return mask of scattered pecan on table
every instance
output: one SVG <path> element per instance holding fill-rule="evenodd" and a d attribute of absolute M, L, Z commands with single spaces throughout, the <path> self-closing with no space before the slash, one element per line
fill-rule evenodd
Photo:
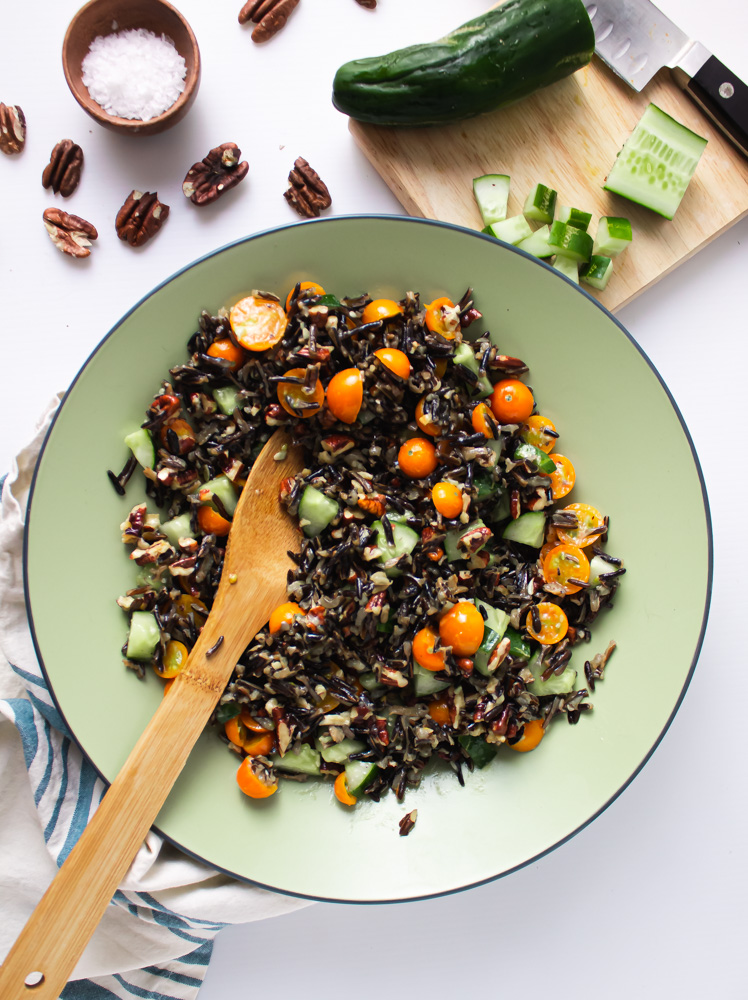
<path fill-rule="evenodd" d="M 157 192 L 152 193 L 133 190 L 128 196 L 123 205 L 117 213 L 115 224 L 117 234 L 121 240 L 126 241 L 130 246 L 138 247 L 144 244 L 159 231 L 169 214 L 169 206 L 161 203 L 158 199 Z"/>
<path fill-rule="evenodd" d="M 238 15 L 239 24 L 243 24 L 250 20 L 256 24 L 251 36 L 253 41 L 259 43 L 267 41 L 281 30 L 285 25 L 291 13 L 298 4 L 300 0 L 249 0 L 244 5 Z"/>
<path fill-rule="evenodd" d="M 411 832 L 415 825 L 417 818 L 417 809 L 414 809 L 405 815 L 399 822 L 399 828 L 400 836 L 406 836 Z"/>
<path fill-rule="evenodd" d="M 45 189 L 51 188 L 55 194 L 59 193 L 64 197 L 69 197 L 77 187 L 79 183 L 84 160 L 81 147 L 67 138 L 57 143 L 52 151 L 49 164 L 45 167 L 42 177 L 42 184 Z"/>
<path fill-rule="evenodd" d="M 12 105 L 8 106 L 0 101 L 0 151 L 7 155 L 20 153 L 24 147 L 26 135 L 26 126 L 25 117 L 20 107 Z"/>
<path fill-rule="evenodd" d="M 295 160 L 294 166 L 289 175 L 289 187 L 284 193 L 284 197 L 300 216 L 308 218 L 318 217 L 321 210 L 328 208 L 332 202 L 329 190 L 316 172 L 302 156 Z"/>
<path fill-rule="evenodd" d="M 182 187 L 184 195 L 197 206 L 203 206 L 211 203 L 243 180 L 248 171 L 248 162 L 240 162 L 241 151 L 236 144 L 228 142 L 213 148 L 203 159 L 192 166 L 185 177 Z"/>
<path fill-rule="evenodd" d="M 377 6 L 377 0 L 355 0 L 359 5 L 368 9 L 375 9 Z"/>
<path fill-rule="evenodd" d="M 62 252 L 73 257 L 80 258 L 89 256 L 91 241 L 96 240 L 98 236 L 96 228 L 90 223 L 79 217 L 53 207 L 45 210 L 43 214 L 44 225 L 54 245 Z"/>

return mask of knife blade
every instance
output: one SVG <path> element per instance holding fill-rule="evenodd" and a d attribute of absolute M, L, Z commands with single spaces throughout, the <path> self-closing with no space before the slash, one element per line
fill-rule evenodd
<path fill-rule="evenodd" d="M 595 33 L 595 52 L 612 70 L 637 92 L 642 91 L 660 69 L 669 68 L 678 84 L 747 158 L 748 156 L 748 87 L 701 43 L 692 39 L 668 18 L 649 0 L 598 0 L 585 4 Z"/>

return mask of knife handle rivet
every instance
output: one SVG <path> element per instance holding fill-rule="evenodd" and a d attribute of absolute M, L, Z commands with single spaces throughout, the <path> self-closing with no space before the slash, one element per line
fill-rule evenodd
<path fill-rule="evenodd" d="M 735 89 L 732 83 L 728 82 L 723 82 L 720 86 L 718 91 L 720 96 L 725 99 L 729 99 L 734 95 Z"/>

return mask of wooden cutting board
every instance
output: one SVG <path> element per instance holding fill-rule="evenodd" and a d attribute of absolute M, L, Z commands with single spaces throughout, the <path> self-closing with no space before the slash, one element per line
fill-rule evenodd
<path fill-rule="evenodd" d="M 604 293 L 587 288 L 609 309 L 615 312 L 748 213 L 748 163 L 677 86 L 666 69 L 660 72 L 641 95 L 634 92 L 595 58 L 593 63 L 564 80 L 506 109 L 451 125 L 418 129 L 398 129 L 350 122 L 350 129 L 359 146 L 409 213 L 481 230 L 483 224 L 472 194 L 472 178 L 489 172 L 511 175 L 509 215 L 520 214 L 526 195 L 538 181 L 557 189 L 560 203 L 593 212 L 592 235 L 599 215 L 625 216 L 632 221 L 635 241 L 614 264 L 614 272 Z M 604 180 L 619 151 L 650 101 L 709 141 L 673 222 L 602 189 Z"/>

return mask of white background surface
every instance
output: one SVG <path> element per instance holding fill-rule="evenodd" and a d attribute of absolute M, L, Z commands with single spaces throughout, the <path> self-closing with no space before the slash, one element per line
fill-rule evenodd
<path fill-rule="evenodd" d="M 744 705 L 748 689 L 742 598 L 746 560 L 744 521 L 745 471 L 746 284 L 748 220 L 743 221 L 631 305 L 620 316 L 668 383 L 693 436 L 705 475 L 714 523 L 715 575 L 711 617 L 699 665 L 679 714 L 645 770 L 606 812 L 565 846 L 518 873 L 476 890 L 426 902 L 373 907 L 322 905 L 260 924 L 231 928 L 220 934 L 201 1000 L 248 994 L 321 997 L 343 989 L 361 1000 L 417 994 L 439 999 L 469 994 L 499 997 L 545 993 L 582 1000 L 622 1000 L 629 997 L 744 998 L 748 993 L 742 971 L 746 926 L 746 768 L 748 764 Z M 401 212 L 400 206 L 349 138 L 346 119 L 333 110 L 329 97 L 333 71 L 346 59 L 436 37 L 484 9 L 487 0 L 381 0 L 373 13 L 348 0 L 303 0 L 284 31 L 262 48 L 235 21 L 240 3 L 180 1 L 202 47 L 203 79 L 197 103 L 183 123 L 164 135 L 137 140 L 107 133 L 81 111 L 65 87 L 59 45 L 78 0 L 39 0 L 2 6 L 0 101 L 22 105 L 30 128 L 24 155 L 0 158 L 0 465 L 4 472 L 51 394 L 66 386 L 103 335 L 140 297 L 187 262 L 248 233 L 297 219 L 281 196 L 294 158 L 303 154 L 320 173 L 332 191 L 334 213 Z M 88 261 L 74 261 L 56 252 L 42 227 L 41 212 L 54 201 L 39 181 L 53 144 L 68 137 L 83 146 L 86 162 L 81 186 L 64 207 L 96 223 L 101 236 Z M 748 6 L 742 0 L 660 0 L 665 11 L 748 81 Z M 212 146 L 228 140 L 238 142 L 250 164 L 249 179 L 211 208 L 199 212 L 185 201 L 179 188 L 186 169 Z M 114 214 L 132 187 L 156 191 L 173 210 L 161 234 L 139 251 L 115 239 Z M 652 491 L 652 532 L 677 497 L 677 484 L 641 484 Z"/>

